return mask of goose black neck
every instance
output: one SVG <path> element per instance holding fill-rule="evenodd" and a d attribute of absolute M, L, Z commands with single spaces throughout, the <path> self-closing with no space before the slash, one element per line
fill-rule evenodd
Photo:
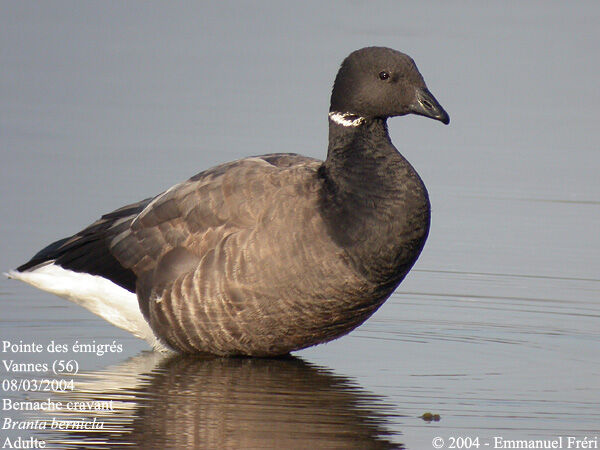
<path fill-rule="evenodd" d="M 373 184 L 369 183 L 371 189 L 376 188 L 380 182 L 394 181 L 387 169 L 399 163 L 403 159 L 391 142 L 388 132 L 386 120 L 377 118 L 371 119 L 348 114 L 334 116 L 330 114 L 329 123 L 329 137 L 328 154 L 324 166 L 330 177 L 343 187 L 347 184 L 346 188 L 367 187 L 366 182 L 376 182 Z"/>
<path fill-rule="evenodd" d="M 385 119 L 365 119 L 352 126 L 340 124 L 330 118 L 328 157 L 319 170 L 322 186 L 320 198 L 320 209 L 332 239 L 345 249 L 359 271 L 367 277 L 382 286 L 394 287 L 411 267 L 424 243 L 429 228 L 429 203 L 426 189 L 417 173 L 392 144 L 388 132 Z"/>

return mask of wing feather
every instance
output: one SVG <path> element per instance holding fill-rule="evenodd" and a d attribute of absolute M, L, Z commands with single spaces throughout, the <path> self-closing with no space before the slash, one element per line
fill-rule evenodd
<path fill-rule="evenodd" d="M 142 311 L 156 333 L 170 345 L 185 351 L 207 351 L 224 354 L 239 353 L 253 354 L 285 352 L 297 345 L 293 340 L 314 330 L 315 343 L 339 336 L 342 328 L 337 326 L 335 315 L 341 305 L 331 303 L 331 299 L 355 298 L 362 281 L 352 268 L 344 252 L 331 239 L 319 213 L 318 160 L 292 155 L 268 155 L 233 162 L 199 174 L 158 197 L 148 204 L 122 236 L 115 237 L 111 250 L 121 263 L 135 272 L 138 278 L 137 291 Z M 347 285 L 331 285 L 327 280 L 347 277 Z M 344 317 L 343 330 L 347 330 L 349 318 Z M 286 337 L 272 330 L 286 330 Z M 357 313 L 356 322 L 360 323 L 363 315 Z"/>

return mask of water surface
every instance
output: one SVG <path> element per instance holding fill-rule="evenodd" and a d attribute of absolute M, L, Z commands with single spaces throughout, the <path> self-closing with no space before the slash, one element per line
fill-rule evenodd
<path fill-rule="evenodd" d="M 597 127 L 600 92 L 597 87 L 600 5 L 596 2 L 484 3 L 360 2 L 306 2 L 296 5 L 275 2 L 180 5 L 152 3 L 3 3 L 0 7 L 0 73 L 1 231 L 0 269 L 17 267 L 43 246 L 80 229 L 103 213 L 154 194 L 214 164 L 250 155 L 288 150 L 323 159 L 326 150 L 328 101 L 333 77 L 342 58 L 354 49 L 373 44 L 394 47 L 413 55 L 430 88 L 453 118 L 449 127 L 416 116 L 389 120 L 392 140 L 417 169 L 428 187 L 432 204 L 432 230 L 421 259 L 397 291 L 369 321 L 344 339 L 296 353 L 295 359 L 273 360 L 167 359 L 146 352 L 147 345 L 67 302 L 6 279 L 0 286 L 0 339 L 38 343 L 119 342 L 124 351 L 102 355 L 65 353 L 81 363 L 75 391 L 52 395 L 53 399 L 114 401 L 114 411 L 66 415 L 66 420 L 84 417 L 102 419 L 107 428 L 99 431 L 0 430 L 0 439 L 35 436 L 61 448 L 105 448 L 123 444 L 149 448 L 432 448 L 432 439 L 470 436 L 485 439 L 552 439 L 558 436 L 600 437 L 600 232 L 599 137 Z M 48 354 L 3 354 L 3 358 L 23 362 L 56 360 Z M 45 394 L 4 391 L 1 396 L 16 401 L 43 398 Z M 3 419 L 27 420 L 31 414 L 3 411 Z M 420 417 L 426 412 L 438 413 L 442 420 L 428 423 Z M 3 374 L 3 378 L 33 378 L 36 373 Z"/>

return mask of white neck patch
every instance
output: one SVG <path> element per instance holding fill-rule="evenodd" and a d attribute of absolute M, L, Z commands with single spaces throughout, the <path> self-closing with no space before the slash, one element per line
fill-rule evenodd
<path fill-rule="evenodd" d="M 333 111 L 328 114 L 329 118 L 335 123 L 342 126 L 347 127 L 355 127 L 359 126 L 365 122 L 365 118 L 351 113 L 342 113 Z"/>

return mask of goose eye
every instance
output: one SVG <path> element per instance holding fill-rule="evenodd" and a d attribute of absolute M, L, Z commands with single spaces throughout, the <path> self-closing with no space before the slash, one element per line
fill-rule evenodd
<path fill-rule="evenodd" d="M 381 80 L 385 80 L 389 79 L 390 76 L 388 72 L 387 71 L 383 71 L 379 73 L 379 77 Z"/>

